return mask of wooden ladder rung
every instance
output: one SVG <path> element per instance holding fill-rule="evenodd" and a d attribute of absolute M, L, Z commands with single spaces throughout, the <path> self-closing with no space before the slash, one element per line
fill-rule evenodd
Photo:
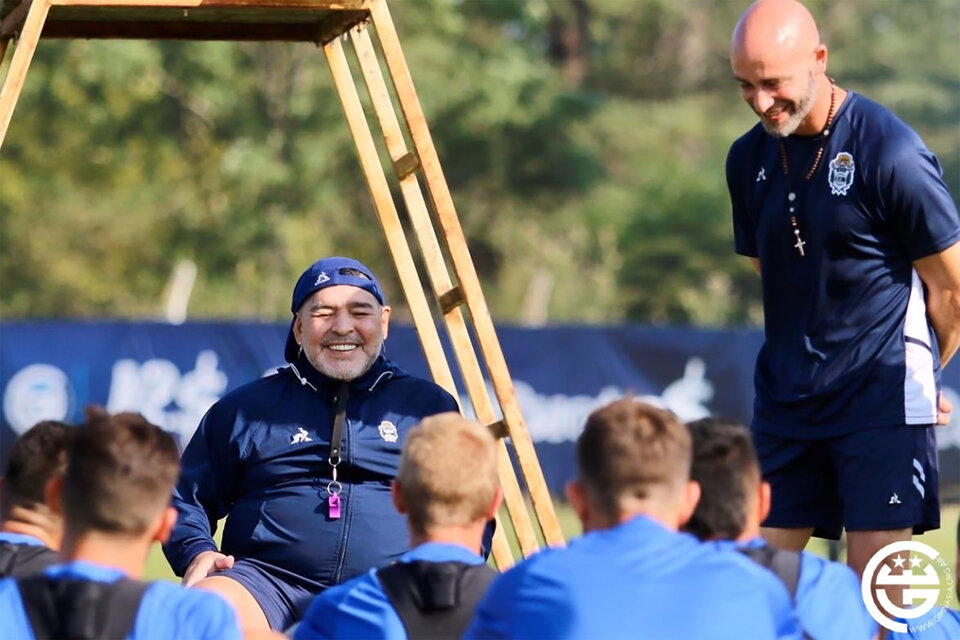
<path fill-rule="evenodd" d="M 420 166 L 419 159 L 414 151 L 409 151 L 393 162 L 398 179 L 402 180 L 415 172 Z"/>
<path fill-rule="evenodd" d="M 462 290 L 459 286 L 457 286 L 438 296 L 438 301 L 442 312 L 445 316 L 465 303 L 465 299 Z"/>
<path fill-rule="evenodd" d="M 487 426 L 488 429 L 495 438 L 499 439 L 503 439 L 509 436 L 508 426 L 504 420 L 501 420 L 488 425 Z"/>

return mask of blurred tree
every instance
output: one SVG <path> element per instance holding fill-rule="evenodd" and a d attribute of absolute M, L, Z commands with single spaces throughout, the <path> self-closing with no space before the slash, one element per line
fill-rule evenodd
<path fill-rule="evenodd" d="M 687 0 L 394 0 L 390 5 L 494 316 L 501 321 L 518 320 L 536 283 L 552 281 L 547 313 L 552 322 L 759 323 L 759 283 L 744 259 L 734 256 L 723 165 L 729 143 L 756 122 L 732 82 L 726 54 L 731 27 L 747 2 Z M 405 317 L 401 297 L 322 53 L 311 45 L 89 41 L 42 41 L 0 157 L 0 314 L 4 317 L 83 316 L 158 317 L 166 282 L 179 259 L 191 258 L 200 271 L 189 309 L 191 317 L 284 317 L 291 284 L 304 266 L 322 254 L 354 254 L 382 274 L 400 318 Z M 886 104 L 917 129 L 940 158 L 953 194 L 960 193 L 960 68 L 960 4 L 954 0 L 810 0 L 831 51 L 830 70 L 840 83 Z"/>

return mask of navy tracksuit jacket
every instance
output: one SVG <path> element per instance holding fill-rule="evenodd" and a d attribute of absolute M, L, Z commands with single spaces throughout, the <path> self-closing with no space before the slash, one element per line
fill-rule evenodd
<path fill-rule="evenodd" d="M 341 383 L 321 375 L 304 361 L 238 388 L 218 401 L 206 414 L 184 452 L 181 477 L 172 499 L 180 518 L 164 551 L 174 571 L 180 576 L 197 552 L 217 549 L 211 537 L 218 520 L 227 515 L 220 552 L 237 557 L 253 559 L 287 581 L 295 581 L 316 592 L 378 566 L 386 565 L 410 548 L 405 518 L 395 512 L 388 487 L 396 474 L 405 433 L 425 416 L 459 409 L 453 397 L 434 383 L 410 376 L 381 355 L 365 375 L 351 382 L 338 476 L 343 485 L 340 519 L 328 518 L 327 500 L 331 469 L 328 460 L 333 422 L 333 399 Z"/>

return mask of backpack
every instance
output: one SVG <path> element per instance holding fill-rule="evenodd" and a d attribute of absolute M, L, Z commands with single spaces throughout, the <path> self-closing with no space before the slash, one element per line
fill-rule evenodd
<path fill-rule="evenodd" d="M 760 565 L 774 573 L 783 583 L 790 595 L 791 601 L 795 603 L 800 574 L 801 560 L 801 553 L 796 551 L 790 551 L 778 549 L 769 545 L 765 545 L 758 547 L 739 547 L 738 551 Z"/>
<path fill-rule="evenodd" d="M 61 579 L 40 575 L 16 579 L 25 611 L 37 640 L 64 638 L 83 640 L 103 639 L 116 640 L 126 638 L 132 633 L 141 601 L 150 583 L 125 578 L 109 583 L 80 579 Z"/>
<path fill-rule="evenodd" d="M 38 545 L 20 544 L 3 541 L 0 545 L 0 577 L 23 576 L 40 573 L 49 566 L 56 564 L 59 560 L 57 553 L 48 547 Z"/>
<path fill-rule="evenodd" d="M 408 637 L 412 640 L 440 640 L 462 637 L 480 600 L 493 580 L 499 574 L 485 564 L 472 565 L 460 562 L 441 562 L 413 561 L 393 564 L 378 570 L 376 574 L 385 593 L 402 621 Z"/>

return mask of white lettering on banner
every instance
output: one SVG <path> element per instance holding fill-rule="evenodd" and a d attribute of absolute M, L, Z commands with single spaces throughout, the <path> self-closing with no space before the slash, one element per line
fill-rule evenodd
<path fill-rule="evenodd" d="M 47 364 L 32 364 L 18 371 L 9 381 L 5 389 L 3 401 L 5 418 L 15 433 L 21 434 L 39 421 L 48 420 L 62 421 L 70 414 L 72 390 L 66 375 L 62 370 L 55 366 Z"/>
<path fill-rule="evenodd" d="M 560 443 L 577 440 L 588 415 L 594 410 L 622 397 L 625 393 L 622 389 L 612 386 L 604 387 L 596 396 L 586 395 L 540 395 L 529 383 L 515 379 L 515 392 L 532 440 L 536 442 Z M 712 414 L 705 404 L 714 396 L 714 386 L 705 376 L 706 368 L 704 361 L 699 358 L 691 358 L 686 364 L 683 377 L 667 385 L 659 396 L 652 395 L 638 396 L 640 400 L 672 411 L 685 421 L 695 420 Z M 461 405 L 470 417 L 474 417 L 468 397 L 462 397 Z M 488 392 L 493 396 L 492 388 L 488 386 Z"/>
<path fill-rule="evenodd" d="M 114 364 L 107 407 L 108 411 L 134 411 L 140 413 L 151 422 L 178 435 L 181 445 L 185 446 L 196 429 L 201 418 L 227 389 L 227 375 L 218 369 L 218 357 L 213 350 L 203 350 L 197 356 L 194 369 L 182 375 L 176 365 L 166 359 L 152 359 L 140 364 L 131 359 L 120 359 Z"/>

